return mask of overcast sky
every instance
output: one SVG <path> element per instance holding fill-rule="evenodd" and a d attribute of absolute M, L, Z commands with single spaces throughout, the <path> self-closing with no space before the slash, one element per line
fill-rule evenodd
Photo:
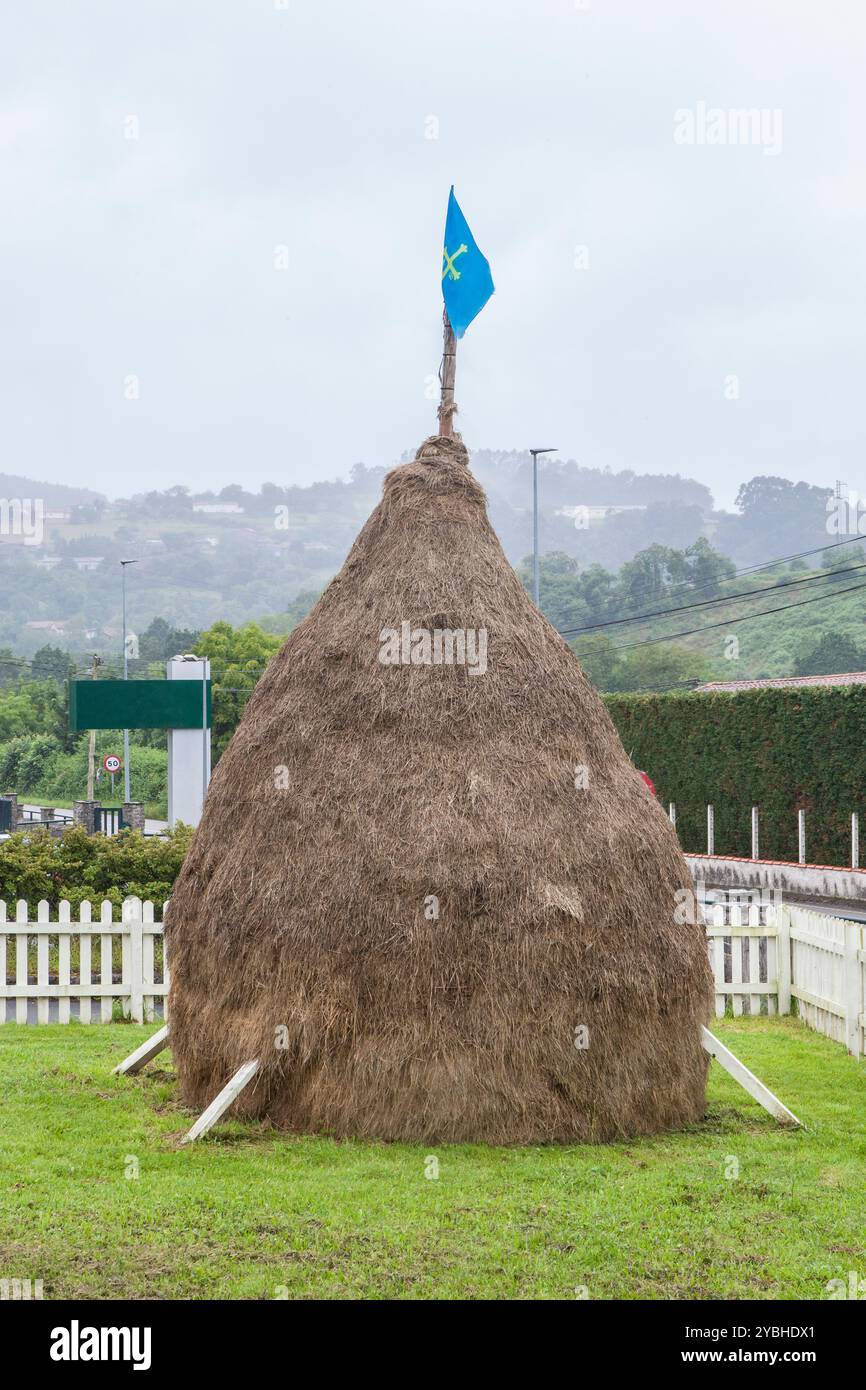
<path fill-rule="evenodd" d="M 195 488 L 344 476 L 353 463 L 391 464 L 435 428 L 431 383 L 441 352 L 440 258 L 447 194 L 452 181 L 477 241 L 490 260 L 497 292 L 459 346 L 457 383 L 461 428 L 470 447 L 512 448 L 551 444 L 587 465 L 686 473 L 710 485 L 720 505 L 731 505 L 739 483 L 760 472 L 830 484 L 838 477 L 866 492 L 864 437 L 866 18 L 854 0 L 689 0 L 150 0 L 39 0 L 6 9 L 0 50 L 0 103 L 3 470 L 120 494 L 182 482 Z M 763 110 L 764 132 L 746 143 L 697 143 L 733 132 L 712 111 Z"/>

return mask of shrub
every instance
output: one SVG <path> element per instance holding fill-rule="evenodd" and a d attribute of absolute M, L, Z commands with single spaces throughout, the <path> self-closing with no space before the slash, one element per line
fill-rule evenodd
<path fill-rule="evenodd" d="M 760 848 L 762 857 L 797 861 L 797 810 L 805 808 L 807 820 L 807 855 L 809 862 L 844 865 L 850 862 L 850 814 L 856 810 L 863 819 L 866 808 L 866 686 L 780 687 L 738 692 L 606 696 L 605 703 L 636 766 L 650 774 L 662 802 L 677 804 L 677 826 L 684 849 L 697 853 L 706 850 L 706 804 L 715 807 L 715 848 L 717 854 L 750 855 L 750 806 L 760 808 Z"/>
<path fill-rule="evenodd" d="M 0 782 L 3 790 L 26 790 L 36 785 L 37 781 L 49 775 L 55 761 L 60 755 L 60 746 L 49 734 L 27 734 L 17 736 L 0 745 Z"/>
<path fill-rule="evenodd" d="M 115 837 L 89 836 L 77 825 L 55 838 L 42 828 L 19 831 L 0 844 L 0 898 L 11 904 L 23 898 L 33 909 L 42 898 L 54 908 L 65 898 L 76 908 L 87 898 L 95 903 L 105 898 L 115 905 L 115 920 L 119 920 L 122 900 L 130 895 L 152 900 L 157 908 L 169 897 L 192 835 L 191 827 L 179 826 L 162 837 L 146 837 L 136 831 L 125 831 Z"/>

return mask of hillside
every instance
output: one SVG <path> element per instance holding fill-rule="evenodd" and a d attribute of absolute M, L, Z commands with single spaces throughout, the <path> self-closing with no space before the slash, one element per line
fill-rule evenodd
<path fill-rule="evenodd" d="M 41 544 L 23 544 L 21 537 L 0 534 L 0 579 L 8 600 L 0 617 L 0 642 L 28 657 L 47 641 L 77 650 L 114 651 L 120 634 L 120 559 L 136 559 L 128 574 L 128 625 L 139 633 L 157 616 L 182 629 L 205 628 L 221 618 L 235 625 L 271 615 L 274 628 L 300 593 L 320 590 L 338 569 L 361 526 L 379 499 L 385 468 L 355 464 L 346 479 L 300 486 L 266 483 L 255 493 L 233 484 L 219 491 L 193 494 L 182 486 L 111 501 L 85 489 L 56 488 L 7 474 L 7 495 L 44 498 L 46 516 Z M 632 556 L 652 539 L 683 546 L 701 532 L 711 499 L 705 487 L 680 477 L 609 473 L 568 462 L 548 461 L 542 469 L 541 548 L 590 558 L 597 553 L 618 564 Z M 531 547 L 531 471 L 527 454 L 478 451 L 473 463 L 489 494 L 491 517 L 510 560 L 516 565 Z M 581 530 L 561 509 L 579 505 L 582 497 L 591 496 L 596 510 L 588 527 Z M 605 517 L 607 506 L 626 506 L 638 509 Z"/>
<path fill-rule="evenodd" d="M 803 662 L 802 674 L 866 668 L 866 556 L 861 548 L 840 547 L 834 571 L 801 561 L 728 578 L 712 589 L 696 588 L 690 594 L 680 591 L 635 605 L 636 613 L 656 613 L 661 608 L 680 607 L 684 610 L 653 617 L 629 619 L 624 605 L 611 611 L 612 623 L 597 617 L 598 626 L 569 636 L 574 650 L 598 683 L 608 688 L 641 688 L 640 684 L 617 686 L 610 677 L 618 662 L 627 664 L 633 677 L 643 671 L 647 688 L 662 689 L 696 680 L 742 680 L 796 674 Z M 809 666 L 808 659 L 822 640 L 826 650 Z M 588 629 L 592 618 L 573 625 Z M 725 595 L 739 595 L 725 603 Z"/>
<path fill-rule="evenodd" d="M 121 643 L 120 559 L 137 561 L 128 571 L 128 627 L 139 634 L 157 617 L 178 629 L 200 630 L 221 619 L 235 626 L 255 619 L 274 632 L 287 630 L 299 596 L 318 593 L 340 566 L 354 538 L 379 498 L 385 468 L 356 464 L 345 479 L 300 486 L 265 483 L 254 493 L 236 485 L 194 495 L 182 486 L 142 493 L 111 502 L 93 491 L 50 486 L 10 474 L 0 476 L 9 497 L 43 497 L 46 513 L 41 544 L 25 544 L 20 536 L 0 534 L 0 577 L 6 601 L 0 614 L 0 644 L 28 658 L 47 642 L 77 652 L 117 653 Z M 808 564 L 821 563 L 815 547 L 828 543 L 827 490 L 776 478 L 754 478 L 740 489 L 737 513 L 716 513 L 706 487 L 681 475 L 602 470 L 548 457 L 540 462 L 540 544 L 546 567 L 557 555 L 586 580 L 549 615 L 558 626 L 579 627 L 585 621 L 618 618 L 642 611 L 630 590 L 617 607 L 614 587 L 600 606 L 591 593 L 594 573 L 642 572 L 638 558 L 657 553 L 683 554 L 712 540 L 713 550 L 741 569 L 809 548 Z M 805 641 L 833 629 L 857 637 L 859 599 L 842 595 L 837 599 L 748 624 L 741 620 L 761 603 L 715 611 L 716 621 L 737 621 L 740 644 L 737 670 L 745 676 L 785 672 Z M 491 519 L 511 563 L 520 565 L 532 546 L 532 468 L 526 452 L 478 450 L 472 465 L 488 494 Z M 674 635 L 698 624 L 648 620 L 610 629 L 610 642 L 671 637 L 687 656 L 699 657 L 714 676 L 731 673 L 722 628 L 680 638 Z M 760 587 L 761 580 L 745 578 L 744 586 Z"/>
<path fill-rule="evenodd" d="M 41 498 L 47 510 L 64 510 L 83 504 L 98 503 L 105 504 L 106 499 L 99 493 L 87 488 L 46 482 L 15 474 L 0 472 L 0 498 L 10 499 Z"/>

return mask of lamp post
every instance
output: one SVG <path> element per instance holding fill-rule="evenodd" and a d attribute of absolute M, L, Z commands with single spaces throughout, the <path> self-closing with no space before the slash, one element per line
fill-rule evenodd
<path fill-rule="evenodd" d="M 122 575 L 122 629 L 123 651 L 123 680 L 128 681 L 128 659 L 127 636 L 126 607 L 126 567 L 137 562 L 137 560 L 120 560 Z M 129 734 L 129 729 L 123 729 L 124 788 L 124 800 L 126 804 L 130 801 Z"/>
<path fill-rule="evenodd" d="M 538 538 L 538 470 L 537 459 L 539 455 L 559 451 L 553 447 L 546 448 L 533 448 L 529 450 L 533 460 L 533 597 L 536 607 L 540 609 L 539 555 Z"/>

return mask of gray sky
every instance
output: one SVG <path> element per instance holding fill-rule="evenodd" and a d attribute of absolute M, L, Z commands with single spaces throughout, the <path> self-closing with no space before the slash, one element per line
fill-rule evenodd
<path fill-rule="evenodd" d="M 587 465 L 687 473 L 705 482 L 729 506 L 740 482 L 763 471 L 828 484 L 839 476 L 864 492 L 864 340 L 866 16 L 851 0 L 727 0 L 722 6 L 676 0 L 414 0 L 145 0 L 47 0 L 7 11 L 0 62 L 2 348 L 3 470 L 125 494 L 148 487 L 302 481 L 345 474 L 355 461 L 388 465 L 433 430 L 435 401 L 428 397 L 441 350 L 440 250 L 450 182 L 491 265 L 498 291 L 462 341 L 457 362 L 461 429 L 471 448 L 554 444 Z M 704 111 L 765 110 L 764 142 L 685 144 L 686 112 L 716 141 L 733 129 Z M 124 398 L 128 377 L 139 378 L 140 399 Z"/>

